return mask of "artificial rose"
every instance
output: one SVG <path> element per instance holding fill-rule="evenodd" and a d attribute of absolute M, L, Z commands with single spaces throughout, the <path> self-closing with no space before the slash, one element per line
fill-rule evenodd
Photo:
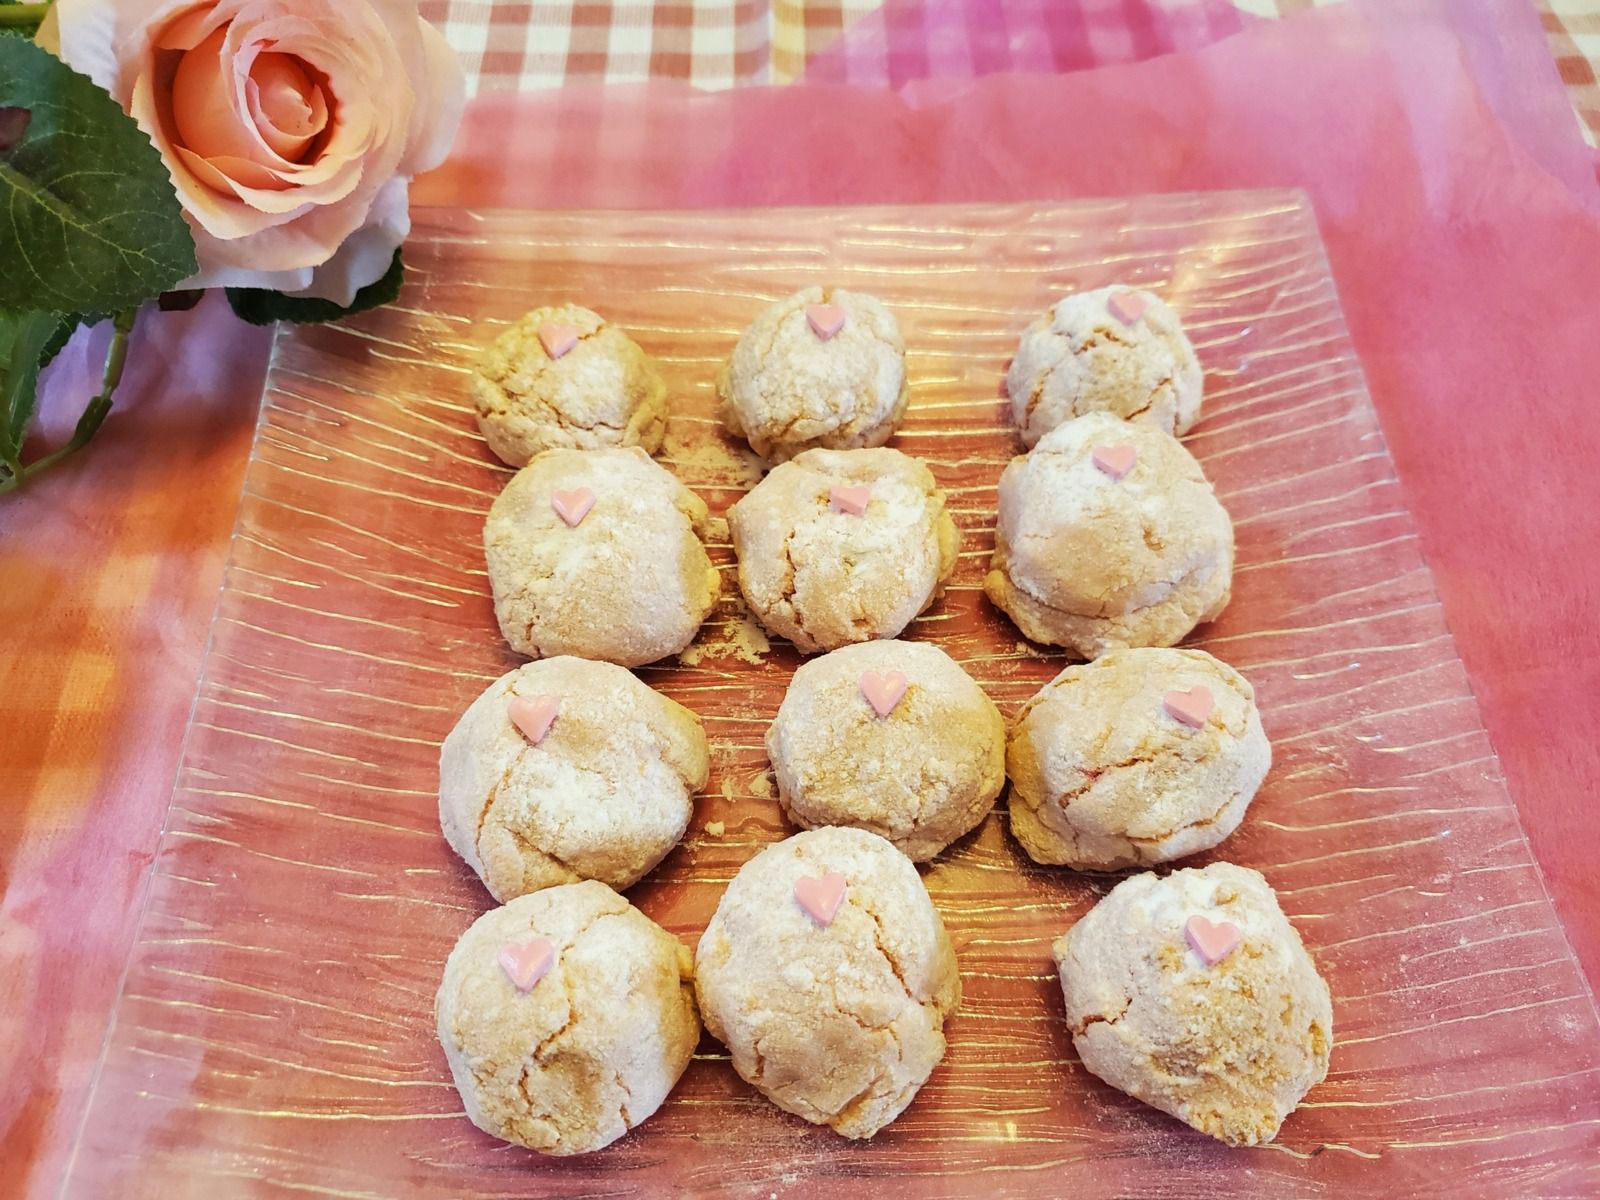
<path fill-rule="evenodd" d="M 464 78 L 453 53 L 436 30 L 419 18 L 417 0 L 56 0 L 38 40 L 111 93 L 150 136 L 169 168 L 195 239 L 200 272 L 186 287 L 241 286 L 267 288 L 349 304 L 358 289 L 382 276 L 409 229 L 408 188 L 411 177 L 441 163 L 454 139 L 464 100 Z"/>

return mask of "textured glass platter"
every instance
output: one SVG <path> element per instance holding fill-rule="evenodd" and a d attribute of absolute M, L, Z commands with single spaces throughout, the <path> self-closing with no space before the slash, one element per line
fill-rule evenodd
<path fill-rule="evenodd" d="M 1451 1196 L 1600 1194 L 1600 1032 L 1592 999 L 1546 897 L 1444 621 L 1351 347 L 1311 212 L 1296 192 L 1253 192 L 1055 205 L 655 214 L 418 213 L 409 280 L 399 305 L 334 327 L 280 333 L 222 597 L 166 831 L 66 1192 L 73 1197 L 823 1195 Z M 1020 328 L 1060 292 L 1116 281 L 1155 287 L 1181 312 L 1207 369 L 1206 415 L 1188 439 L 1238 525 L 1234 602 L 1191 641 L 1241 668 L 1256 685 L 1276 763 L 1239 832 L 1211 854 L 1264 871 L 1335 995 L 1332 1071 L 1268 1148 L 1232 1151 L 1109 1089 L 1082 1070 L 1064 1028 L 1048 943 L 1115 881 L 1031 866 L 1006 832 L 1004 806 L 924 873 L 957 947 L 966 989 L 946 1058 L 908 1112 L 870 1144 L 855 1144 L 778 1112 L 737 1079 L 710 1038 L 667 1104 L 643 1127 L 598 1155 L 554 1161 L 496 1143 L 466 1123 L 433 1036 L 432 998 L 449 946 L 490 900 L 438 834 L 437 744 L 485 682 L 516 665 L 495 631 L 480 547 L 482 516 L 509 473 L 487 454 L 470 413 L 466 373 L 479 347 L 528 307 L 575 299 L 624 326 L 663 364 L 677 407 L 661 459 L 721 514 L 760 474 L 713 420 L 715 369 L 764 303 L 816 281 L 874 291 L 897 313 L 907 342 L 912 405 L 895 446 L 929 461 L 964 532 L 960 566 L 948 594 L 905 635 L 940 642 L 1011 713 L 1065 663 L 1026 643 L 981 596 L 1000 468 L 1017 450 L 1000 384 Z M 721 524 L 712 552 L 726 574 L 724 604 L 686 654 L 640 674 L 703 716 L 714 769 L 685 841 L 630 898 L 692 947 L 732 873 L 763 844 L 786 835 L 760 743 L 797 659 L 783 642 L 767 647 L 736 606 L 732 559 Z"/>

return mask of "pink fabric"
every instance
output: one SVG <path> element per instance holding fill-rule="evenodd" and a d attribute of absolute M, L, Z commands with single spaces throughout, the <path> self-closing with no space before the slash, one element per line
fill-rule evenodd
<path fill-rule="evenodd" d="M 1053 73 L 1138 61 L 1176 51 L 1200 48 L 1244 28 L 1252 20 L 1230 0 L 1194 0 L 1190 3 L 1164 5 L 1151 0 L 953 0 L 892 0 L 852 25 L 838 43 L 807 60 L 806 81 L 897 87 L 923 79 L 960 79 L 1008 70 Z"/>
<path fill-rule="evenodd" d="M 1599 513 L 1590 466 L 1600 455 L 1594 388 L 1600 369 L 1592 299 L 1600 258 L 1593 161 L 1559 95 L 1553 70 L 1534 53 L 1537 24 L 1520 7 L 1477 0 L 1412 0 L 1323 9 L 1284 23 L 1264 23 L 1202 51 L 1070 75 L 911 83 L 896 99 L 838 86 L 707 95 L 664 84 L 607 93 L 583 88 L 480 104 L 450 165 L 421 187 L 423 202 L 534 207 L 625 207 L 989 200 L 1260 186 L 1302 186 L 1313 196 L 1359 351 L 1450 619 L 1532 841 L 1590 979 L 1600 978 L 1600 886 L 1588 848 L 1600 828 L 1591 797 L 1600 794 L 1600 618 Z M 507 127 L 559 129 L 558 138 L 504 140 Z"/>
<path fill-rule="evenodd" d="M 268 346 L 267 331 L 240 327 L 218 295 L 190 313 L 145 314 L 116 407 L 90 450 L 0 503 L 0 627 L 12 638 L 0 660 L 0 1075 L 0 1198 L 54 1197 L 138 916 L 137 903 L 163 825 L 235 515 Z M 68 346 L 52 371 L 44 427 L 57 444 L 69 433 L 86 398 L 95 393 L 110 331 L 108 325 Z"/>

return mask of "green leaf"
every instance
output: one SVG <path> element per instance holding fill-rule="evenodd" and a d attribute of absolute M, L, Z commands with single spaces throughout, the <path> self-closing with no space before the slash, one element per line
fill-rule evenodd
<path fill-rule="evenodd" d="M 399 296 L 404 276 L 402 252 L 397 249 L 389 268 L 381 278 L 358 291 L 350 306 L 342 307 L 329 301 L 289 296 L 279 292 L 260 289 L 226 288 L 227 298 L 236 315 L 251 324 L 268 325 L 278 321 L 301 324 L 322 323 L 391 303 Z"/>
<path fill-rule="evenodd" d="M 16 467 L 27 428 L 37 405 L 37 385 L 40 372 L 60 351 L 80 322 L 80 318 L 56 313 L 35 311 L 15 314 L 0 313 L 0 457 L 11 470 Z"/>
<path fill-rule="evenodd" d="M 31 115 L 21 139 L 0 157 L 0 310 L 22 311 L 44 309 L 69 312 L 126 308 L 171 288 L 197 271 L 193 244 L 165 164 L 142 131 L 104 91 L 32 42 L 0 37 L 0 106 L 27 109 Z"/>

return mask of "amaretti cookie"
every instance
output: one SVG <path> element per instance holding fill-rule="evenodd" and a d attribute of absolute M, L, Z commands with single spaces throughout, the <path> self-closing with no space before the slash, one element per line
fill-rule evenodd
<path fill-rule="evenodd" d="M 692 813 L 692 795 L 705 786 L 709 771 L 708 744 L 697 716 L 612 664 L 562 656 L 528 664 L 497 679 L 474 701 L 442 744 L 440 760 L 440 817 L 445 838 L 499 901 L 558 884 L 593 878 L 622 890 L 638 880 L 679 842 Z"/>
<path fill-rule="evenodd" d="M 587 881 L 546 889 L 486 912 L 463 934 L 449 956 L 436 1000 L 436 1030 L 470 1121 L 492 1136 L 551 1155 L 572 1155 L 601 1149 L 650 1117 L 659 1108 L 690 1062 L 701 1032 L 693 997 L 691 956 L 681 943 L 600 882 Z"/>
<path fill-rule="evenodd" d="M 1032 640 L 1062 647 L 1077 657 L 1092 658 L 1124 646 L 1170 646 L 1222 611 L 1230 596 L 1234 546 L 1232 523 L 1192 455 L 1172 437 L 1149 425 L 1123 421 L 1106 413 L 1092 413 L 1056 427 L 1027 455 L 1013 459 L 1001 476 L 995 550 L 984 590 Z"/>
<path fill-rule="evenodd" d="M 1232 1146 L 1268 1143 L 1308 1091 L 1326 1076 L 1333 1039 L 1330 992 L 1263 876 L 1254 871 L 1219 862 L 1202 869 L 1183 869 L 1164 877 L 1148 872 L 1123 881 L 1053 944 L 1073 1043 L 1085 1067 L 1109 1084 Z"/>
<path fill-rule="evenodd" d="M 753 615 L 769 633 L 784 636 L 806 654 L 872 639 L 895 637 L 940 594 L 955 565 L 959 538 L 942 493 L 924 463 L 889 448 L 842 451 L 810 450 L 777 467 L 731 508 L 728 517 L 743 595 Z"/>
<path fill-rule="evenodd" d="M 872 295 L 835 288 L 809 287 L 768 307 L 744 332 L 718 378 L 725 423 L 763 457 L 777 463 L 813 446 L 837 449 L 881 446 L 891 437 L 905 412 L 907 397 L 904 342 L 892 313 Z"/>
<path fill-rule="evenodd" d="M 807 662 L 797 669 L 765 739 L 782 805 L 790 819 L 804 828 L 849 825 L 882 835 L 914 861 L 929 859 L 984 820 L 1004 783 L 1005 726 L 998 709 L 972 678 L 941 649 L 931 644 L 889 640 L 847 646 Z"/>
<path fill-rule="evenodd" d="M 1118 286 L 1067 295 L 1027 326 L 1007 374 L 1007 388 L 1018 430 L 1025 445 L 1031 447 L 1059 424 L 1090 412 L 1105 412 L 1120 418 L 1147 422 L 1169 434 L 1183 435 L 1199 417 L 1204 377 L 1192 346 L 1175 313 L 1160 297 L 1149 291 Z"/>
<path fill-rule="evenodd" d="M 856 828 L 820 828 L 767 847 L 743 866 L 731 882 L 698 946 L 695 962 L 696 989 L 707 1029 L 729 1048 L 736 1072 L 784 1110 L 853 1138 L 869 1138 L 904 1111 L 945 1052 L 944 1021 L 958 1006 L 961 988 L 955 957 L 942 923 L 911 861 L 881 837 Z"/>
<path fill-rule="evenodd" d="M 666 385 L 654 364 L 629 335 L 587 308 L 569 304 L 532 310 L 498 337 L 484 353 L 471 375 L 471 388 L 479 426 L 492 451 L 510 466 L 521 467 L 544 450 L 559 447 L 586 449 L 638 445 L 651 454 L 661 445 L 667 420 Z"/>
<path fill-rule="evenodd" d="M 514 650 L 534 658 L 568 654 L 635 667 L 677 653 L 691 642 L 716 601 L 721 581 L 700 539 L 708 516 L 706 505 L 638 447 L 591 450 L 546 450 L 515 475 L 491 507 L 484 533 L 488 572 L 501 632 Z"/>
<path fill-rule="evenodd" d="M 1112 870 L 1165 862 L 1215 846 L 1235 831 L 1270 766 L 1271 752 L 1249 682 L 1235 670 L 1200 650 L 1143 648 L 1114 651 L 1086 664 L 1067 667 L 1025 705 L 1012 728 L 1006 752 L 1011 829 L 1034 861 L 1086 870 Z"/>

